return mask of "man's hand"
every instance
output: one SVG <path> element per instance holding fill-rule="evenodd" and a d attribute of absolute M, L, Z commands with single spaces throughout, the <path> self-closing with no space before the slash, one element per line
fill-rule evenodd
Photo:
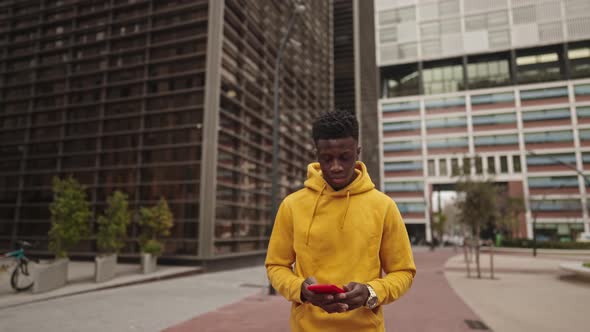
<path fill-rule="evenodd" d="M 352 310 L 356 309 L 365 305 L 369 296 L 369 291 L 366 285 L 364 284 L 354 282 L 350 282 L 349 284 L 344 286 L 345 293 L 341 294 L 337 294 L 338 302 L 348 305 L 348 310 Z"/>
<path fill-rule="evenodd" d="M 331 294 L 317 294 L 307 289 L 307 286 L 318 283 L 314 277 L 309 277 L 301 284 L 301 301 L 308 302 L 323 309 L 325 311 L 329 313 L 333 313 L 344 312 L 349 309 L 349 305 L 342 302 L 337 302 L 339 297 L 335 298 L 335 295 Z M 343 295 L 342 293 L 337 295 Z"/>

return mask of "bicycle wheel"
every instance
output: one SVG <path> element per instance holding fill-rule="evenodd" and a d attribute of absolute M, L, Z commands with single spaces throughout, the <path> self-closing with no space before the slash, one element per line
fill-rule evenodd
<path fill-rule="evenodd" d="M 34 280 L 33 282 L 33 277 L 29 274 L 27 262 L 21 261 L 18 265 L 14 270 L 11 277 L 11 285 L 14 290 L 19 291 L 25 291 L 29 289 L 33 286 Z"/>

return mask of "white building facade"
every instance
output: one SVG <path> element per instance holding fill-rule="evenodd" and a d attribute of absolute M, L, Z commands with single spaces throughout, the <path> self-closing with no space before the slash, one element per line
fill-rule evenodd
<path fill-rule="evenodd" d="M 467 173 L 474 177 L 489 178 L 502 185 L 509 197 L 524 199 L 526 211 L 519 225 L 512 232 L 514 236 L 533 237 L 533 227 L 539 239 L 566 241 L 574 239 L 579 232 L 590 231 L 587 194 L 590 189 L 590 2 L 586 0 L 549 1 L 539 0 L 512 0 L 494 1 L 472 0 L 382 0 L 376 2 L 377 61 L 381 76 L 381 98 L 379 103 L 381 156 L 381 188 L 397 202 L 413 240 L 431 240 L 432 192 L 452 187 L 459 179 L 459 173 Z"/>

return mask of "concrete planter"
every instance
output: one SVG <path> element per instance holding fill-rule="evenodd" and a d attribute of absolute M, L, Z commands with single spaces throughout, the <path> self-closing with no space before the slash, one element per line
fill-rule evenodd
<path fill-rule="evenodd" d="M 143 273 L 146 274 L 152 273 L 156 271 L 157 269 L 157 256 L 147 253 L 142 253 L 141 256 L 141 264 Z"/>
<path fill-rule="evenodd" d="M 578 276 L 588 281 L 590 281 L 590 268 L 585 267 L 583 266 L 583 262 L 565 262 L 560 264 L 560 268 L 566 271 L 575 273 Z"/>
<path fill-rule="evenodd" d="M 69 259 L 65 258 L 61 258 L 49 263 L 35 264 L 32 272 L 33 274 L 34 285 L 32 289 L 32 293 L 40 293 L 45 292 L 62 287 L 67 283 L 68 273 L 68 267 Z"/>
<path fill-rule="evenodd" d="M 114 278 L 116 274 L 117 260 L 117 255 L 115 254 L 100 256 L 95 257 L 95 282 L 99 283 L 108 281 Z"/>

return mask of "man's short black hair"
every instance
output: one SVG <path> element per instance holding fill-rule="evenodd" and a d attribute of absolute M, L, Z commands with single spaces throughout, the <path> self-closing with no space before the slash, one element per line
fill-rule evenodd
<path fill-rule="evenodd" d="M 334 139 L 352 137 L 358 142 L 359 131 L 357 118 L 352 112 L 344 111 L 333 111 L 331 112 L 325 112 L 320 114 L 318 118 L 314 121 L 312 129 L 312 136 L 315 143 L 317 144 L 318 140 L 323 139 Z"/>

